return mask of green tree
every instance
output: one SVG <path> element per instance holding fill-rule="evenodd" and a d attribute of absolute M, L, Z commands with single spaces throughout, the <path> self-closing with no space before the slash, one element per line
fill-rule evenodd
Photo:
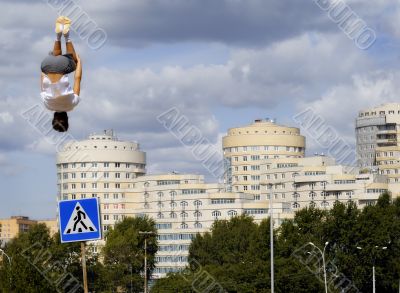
<path fill-rule="evenodd" d="M 4 261 L 0 268 L 0 286 L 1 292 L 16 292 L 20 293 L 41 292 L 57 292 L 57 290 L 64 290 L 81 287 L 82 281 L 82 272 L 80 262 L 80 247 L 79 243 L 60 244 L 58 233 L 51 238 L 48 228 L 43 224 L 33 225 L 27 233 L 21 233 L 19 236 L 7 243 L 4 249 L 8 255 L 12 258 L 11 269 Z M 90 268 L 97 260 L 93 259 L 87 263 Z M 10 276 L 11 278 L 11 290 L 10 287 Z M 79 288 L 76 292 L 80 292 Z"/>
<path fill-rule="evenodd" d="M 128 291 L 132 285 L 133 292 L 140 292 L 143 288 L 143 279 L 141 275 L 144 271 L 144 245 L 145 237 L 147 237 L 147 251 L 148 277 L 150 277 L 155 265 L 155 254 L 158 248 L 157 243 L 155 221 L 147 217 L 137 217 L 133 218 L 129 217 L 115 225 L 114 229 L 110 229 L 106 235 L 106 243 L 102 251 L 104 258 L 104 267 L 102 277 L 105 287 L 103 290 L 110 290 L 117 288 L 120 290 Z M 156 234 L 148 236 L 138 234 L 139 231 L 150 231 Z"/>

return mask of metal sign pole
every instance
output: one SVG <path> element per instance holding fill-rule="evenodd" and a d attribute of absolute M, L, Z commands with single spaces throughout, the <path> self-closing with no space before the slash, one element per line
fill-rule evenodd
<path fill-rule="evenodd" d="M 85 242 L 82 241 L 81 244 L 82 263 L 83 277 L 84 289 L 84 293 L 88 293 L 87 273 L 86 264 L 86 255 L 85 246 Z"/>

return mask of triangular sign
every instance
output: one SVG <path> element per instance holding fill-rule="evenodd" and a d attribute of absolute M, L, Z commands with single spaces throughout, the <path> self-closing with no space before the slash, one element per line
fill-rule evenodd
<path fill-rule="evenodd" d="M 72 213 L 67 225 L 63 233 L 64 235 L 71 234 L 75 234 L 93 232 L 97 232 L 97 230 L 95 226 L 79 202 L 77 202 Z"/>

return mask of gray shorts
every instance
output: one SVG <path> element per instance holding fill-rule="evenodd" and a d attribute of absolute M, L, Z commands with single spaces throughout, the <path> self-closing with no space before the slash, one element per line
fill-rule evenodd
<path fill-rule="evenodd" d="M 76 70 L 76 64 L 73 58 L 73 54 L 67 54 L 56 56 L 50 54 L 42 61 L 41 66 L 41 71 L 45 74 L 51 73 L 68 74 Z"/>

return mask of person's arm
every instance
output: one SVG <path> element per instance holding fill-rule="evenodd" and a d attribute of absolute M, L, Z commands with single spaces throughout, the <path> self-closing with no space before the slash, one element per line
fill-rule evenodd
<path fill-rule="evenodd" d="M 40 86 L 42 92 L 43 90 L 43 84 L 44 74 L 42 71 L 41 75 Z"/>
<path fill-rule="evenodd" d="M 74 81 L 74 93 L 79 96 L 80 94 L 80 85 L 82 77 L 82 67 L 81 60 L 78 54 L 77 55 L 77 64 L 75 72 Z"/>

